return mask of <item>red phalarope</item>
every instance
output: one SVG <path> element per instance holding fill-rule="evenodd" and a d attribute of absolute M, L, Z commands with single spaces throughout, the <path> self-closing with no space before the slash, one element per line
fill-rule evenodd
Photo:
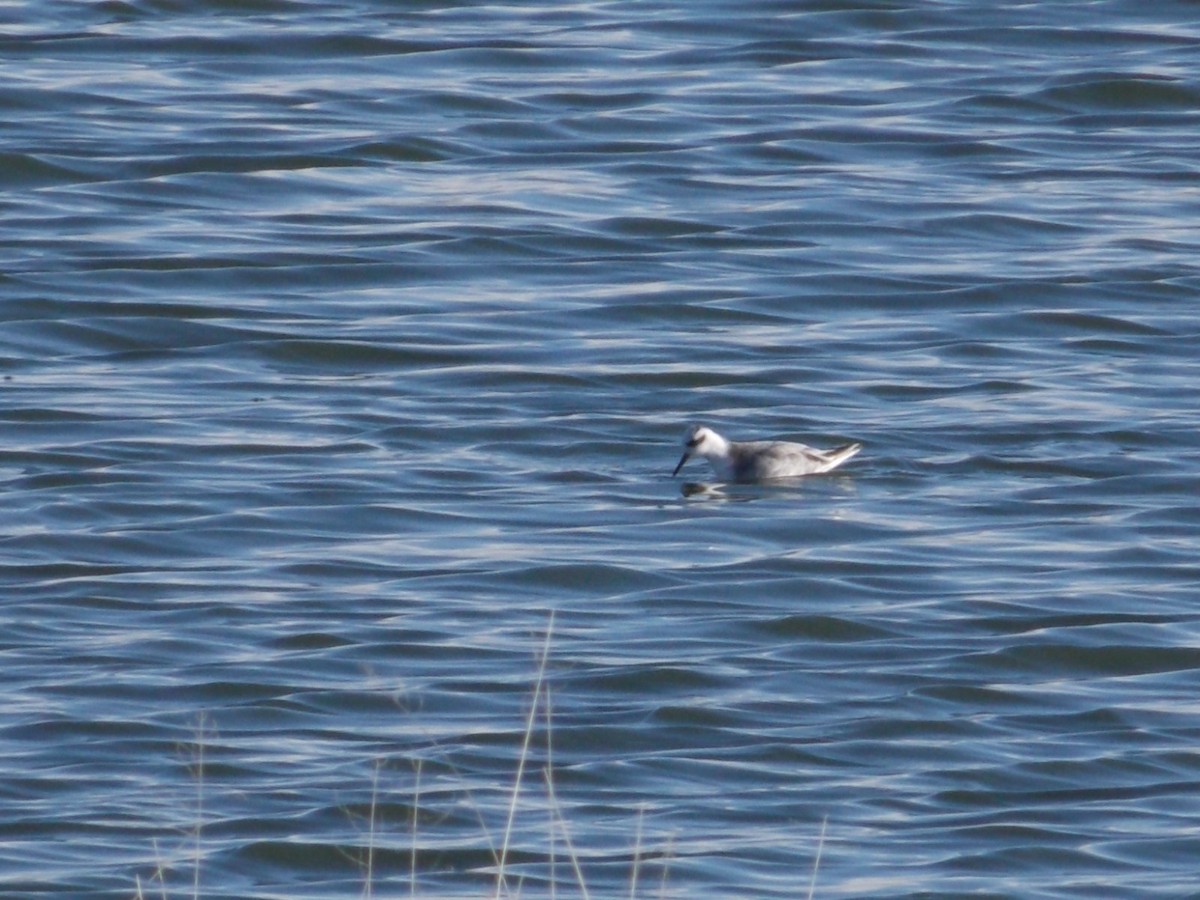
<path fill-rule="evenodd" d="M 759 441 L 741 442 L 728 440 L 706 426 L 694 425 L 689 427 L 683 438 L 684 452 L 672 475 L 676 475 L 686 462 L 693 456 L 703 456 L 709 461 L 719 479 L 728 482 L 748 483 L 827 472 L 841 465 L 861 450 L 862 443 L 851 443 L 829 450 L 820 450 L 798 443 L 782 441 Z"/>

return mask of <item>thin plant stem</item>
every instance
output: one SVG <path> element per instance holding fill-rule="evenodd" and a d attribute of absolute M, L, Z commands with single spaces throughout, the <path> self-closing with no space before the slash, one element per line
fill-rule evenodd
<path fill-rule="evenodd" d="M 165 884 L 165 863 L 160 853 L 157 839 L 153 839 L 152 844 L 156 860 L 156 866 L 155 877 L 159 880 L 160 888 L 160 893 L 162 900 L 167 900 L 167 894 Z M 149 880 L 153 881 L 153 877 Z"/>
<path fill-rule="evenodd" d="M 364 899 L 369 900 L 373 895 L 373 871 L 376 830 L 379 774 L 381 763 L 377 759 L 372 774 L 372 790 L 368 816 L 368 828 L 363 893 Z"/>
<path fill-rule="evenodd" d="M 549 806 L 549 872 L 550 894 L 551 900 L 557 900 L 556 845 L 556 830 L 554 826 L 554 809 Z M 547 778 L 552 777 L 553 767 L 552 742 L 552 704 L 551 687 L 548 682 L 545 687 L 545 700 L 546 768 Z"/>
<path fill-rule="evenodd" d="M 667 895 L 668 874 L 673 851 L 674 841 L 673 835 L 669 840 L 664 855 L 659 891 L 659 899 L 663 900 Z"/>
<path fill-rule="evenodd" d="M 564 843 L 567 849 L 569 859 L 576 875 L 584 900 L 591 900 L 576 850 L 571 840 L 568 825 L 561 812 L 550 773 L 546 771 L 547 794 L 563 837 Z"/>
<path fill-rule="evenodd" d="M 629 896 L 630 900 L 635 900 L 642 850 L 643 823 L 646 806 L 642 803 L 639 807 L 635 839 L 635 843 L 630 882 L 630 891 Z"/>
<path fill-rule="evenodd" d="M 418 836 L 418 824 L 422 767 L 422 760 L 418 759 L 416 765 L 412 819 L 411 834 L 410 863 L 410 897 L 416 898 L 417 884 L 417 876 L 418 854 L 417 846 Z"/>
<path fill-rule="evenodd" d="M 506 825 L 502 842 L 497 874 L 496 895 L 498 900 L 502 890 L 507 891 L 505 869 L 515 818 L 525 766 L 527 761 L 544 680 L 554 623 L 554 613 L 552 609 L 548 623 L 535 685 L 532 702 L 526 725 L 525 733 L 512 792 Z"/>
<path fill-rule="evenodd" d="M 828 818 L 827 814 L 823 819 L 816 855 L 814 861 L 809 890 L 806 900 L 813 900 L 820 861 L 824 843 Z"/>
<path fill-rule="evenodd" d="M 195 830 L 193 874 L 193 900 L 199 900 L 200 894 L 201 850 L 204 809 L 205 747 L 205 738 L 206 716 L 202 712 L 199 718 L 197 729 L 197 744 L 195 753 L 197 801 L 197 817 Z"/>

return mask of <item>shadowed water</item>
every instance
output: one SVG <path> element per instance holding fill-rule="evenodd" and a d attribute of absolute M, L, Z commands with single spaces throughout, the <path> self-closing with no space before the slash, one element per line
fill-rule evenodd
<path fill-rule="evenodd" d="M 21 4 L 0 9 L 0 395 L 2 500 L 0 894 L 92 897 L 191 896 L 196 855 L 204 898 L 337 897 L 376 896 L 492 895 L 549 612 L 550 724 L 538 716 L 505 866 L 515 895 L 576 896 L 568 836 L 594 896 L 638 896 L 804 897 L 819 849 L 815 897 L 1183 897 L 1195 890 L 1200 788 L 1197 339 L 1200 83 L 1196 9 L 1188 3 L 1037 3 L 993 9 L 958 3 L 540 4 L 135 2 Z M 733 437 L 866 445 L 837 473 L 790 484 L 693 493 L 671 477 L 684 424 L 698 419 Z M 550 767 L 563 831 L 542 780 Z"/>

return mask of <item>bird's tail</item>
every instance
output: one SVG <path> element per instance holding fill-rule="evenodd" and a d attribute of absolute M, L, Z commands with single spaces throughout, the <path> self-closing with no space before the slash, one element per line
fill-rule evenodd
<path fill-rule="evenodd" d="M 861 450 L 863 445 L 858 442 L 853 442 L 827 451 L 824 455 L 827 463 L 821 471 L 829 471 L 841 465 L 854 456 Z"/>

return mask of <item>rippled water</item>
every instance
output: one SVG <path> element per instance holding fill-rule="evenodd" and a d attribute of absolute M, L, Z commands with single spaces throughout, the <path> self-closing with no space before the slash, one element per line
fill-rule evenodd
<path fill-rule="evenodd" d="M 6 897 L 188 895 L 239 898 L 443 895 L 491 895 L 544 637 L 555 612 L 546 683 L 505 864 L 512 894 L 578 896 L 568 842 L 594 896 L 637 896 L 786 897 L 816 897 L 1181 897 L 1194 893 L 1200 846 L 1200 569 L 1197 545 L 1200 21 L 1194 3 L 750 3 L 475 4 L 152 1 L 0 5 L 2 551 L 0 889 Z M 684 424 L 697 418 L 735 435 L 867 444 L 842 473 L 787 486 L 692 494 L 670 476 Z"/>

